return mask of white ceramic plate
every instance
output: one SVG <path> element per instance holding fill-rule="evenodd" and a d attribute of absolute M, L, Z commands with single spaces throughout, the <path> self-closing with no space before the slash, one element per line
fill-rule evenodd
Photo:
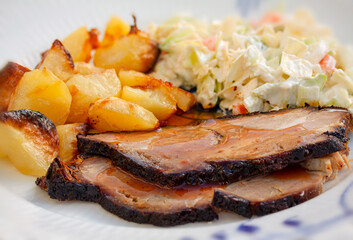
<path fill-rule="evenodd" d="M 34 184 L 35 178 L 22 175 L 7 161 L 0 160 L 0 239 L 152 239 L 185 240 L 208 239 L 212 240 L 245 239 L 352 239 L 353 233 L 353 175 L 350 170 L 343 172 L 338 180 L 328 183 L 323 194 L 301 205 L 281 212 L 260 218 L 246 219 L 233 214 L 222 213 L 219 220 L 211 223 L 198 223 L 169 228 L 161 228 L 148 225 L 141 225 L 127 222 L 103 210 L 98 204 L 78 202 L 61 202 L 51 199 Z M 309 1 L 233 0 L 184 0 L 174 1 L 158 0 L 140 1 L 136 0 L 120 1 L 69 0 L 53 1 L 16 0 L 8 1 L 0 0 L 0 66 L 10 60 L 33 68 L 39 61 L 41 52 L 47 49 L 55 38 L 61 39 L 80 26 L 97 27 L 103 31 L 106 22 L 111 15 L 115 14 L 129 21 L 131 13 L 135 14 L 142 29 L 152 22 L 161 22 L 176 13 L 187 12 L 199 17 L 214 19 L 233 14 L 241 14 L 248 17 L 255 16 L 273 8 L 284 5 L 289 12 L 302 5 L 311 9 L 320 21 L 331 26 L 340 41 L 353 44 L 353 33 L 350 29 L 353 18 L 353 2 L 348 0 L 333 1 L 313 0 Z"/>

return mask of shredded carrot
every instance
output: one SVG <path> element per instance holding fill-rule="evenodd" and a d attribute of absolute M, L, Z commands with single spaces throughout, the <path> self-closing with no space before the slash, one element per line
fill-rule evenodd
<path fill-rule="evenodd" d="M 280 13 L 276 12 L 270 12 L 268 13 L 261 19 L 260 20 L 258 23 L 259 27 L 260 26 L 267 23 L 268 24 L 272 24 L 277 23 L 282 21 L 282 15 Z"/>
<path fill-rule="evenodd" d="M 232 110 L 232 114 L 234 115 L 243 114 L 247 114 L 248 112 L 249 111 L 245 108 L 244 104 L 236 104 L 238 105 L 233 105 Z"/>
<path fill-rule="evenodd" d="M 217 37 L 215 34 L 214 36 L 212 36 L 203 40 L 202 42 L 204 46 L 205 46 L 211 51 L 215 51 L 216 47 Z"/>
<path fill-rule="evenodd" d="M 331 75 L 334 70 L 334 69 L 336 65 L 336 59 L 333 57 L 327 54 L 326 54 L 324 58 L 321 60 L 319 64 L 320 64 L 321 68 L 327 75 Z"/>

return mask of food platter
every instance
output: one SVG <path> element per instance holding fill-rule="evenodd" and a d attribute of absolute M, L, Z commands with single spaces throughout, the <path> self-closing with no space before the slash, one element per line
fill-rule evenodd
<path fill-rule="evenodd" d="M 306 236 L 312 239 L 327 239 L 336 235 L 345 240 L 352 232 L 352 210 L 353 178 L 351 171 L 343 172 L 338 180 L 332 181 L 323 194 L 307 202 L 293 208 L 274 214 L 259 218 L 248 219 L 228 213 L 220 214 L 220 220 L 210 223 L 196 223 L 169 228 L 163 228 L 127 222 L 105 211 L 98 205 L 93 203 L 73 202 L 59 202 L 48 198 L 47 194 L 34 185 L 34 178 L 22 175 L 9 163 L 2 160 L 0 173 L 1 213 L 1 234 L 4 239 L 25 239 L 29 238 L 70 239 L 74 237 L 78 239 L 91 239 L 95 237 L 106 239 L 113 235 L 119 236 L 118 239 L 130 238 L 135 239 L 234 239 L 293 239 Z"/>
<path fill-rule="evenodd" d="M 102 210 L 100 206 L 91 203 L 73 202 L 59 202 L 49 199 L 46 194 L 34 185 L 35 178 L 22 175 L 16 171 L 14 167 L 4 160 L 0 160 L 0 167 L 0 233 L 0 238 L 9 239 L 39 239 L 43 238 L 56 239 L 89 239 L 93 238 L 106 239 L 114 236 L 118 239 L 250 239 L 294 239 L 300 237 L 307 237 L 313 239 L 327 239 L 331 238 L 348 239 L 353 233 L 353 176 L 350 169 L 341 173 L 338 179 L 326 186 L 326 191 L 316 198 L 291 209 L 260 218 L 247 219 L 231 214 L 220 214 L 220 220 L 210 223 L 200 223 L 168 228 L 162 228 L 126 222 Z M 221 5 L 215 1 L 175 1 L 169 2 L 156 0 L 147 2 L 139 1 L 120 2 L 116 1 L 11 1 L 5 3 L 1 10 L 0 21 L 2 45 L 1 49 L 2 55 L 0 64 L 4 65 L 9 59 L 32 68 L 40 59 L 39 53 L 46 49 L 55 38 L 62 38 L 78 26 L 85 25 L 102 29 L 110 15 L 116 14 L 127 20 L 132 12 L 137 15 L 143 29 L 152 21 L 157 22 L 186 9 L 198 17 L 217 18 L 233 13 L 251 16 L 269 9 L 286 5 L 286 9 L 290 10 L 303 3 L 314 11 L 318 19 L 334 28 L 339 39 L 344 42 L 353 43 L 353 36 L 345 27 L 351 18 L 348 9 L 352 9 L 353 5 L 350 1 L 342 1 L 334 6 L 328 1 L 300 1 L 283 3 L 278 1 L 224 1 Z M 343 23 L 340 19 L 346 19 Z"/>

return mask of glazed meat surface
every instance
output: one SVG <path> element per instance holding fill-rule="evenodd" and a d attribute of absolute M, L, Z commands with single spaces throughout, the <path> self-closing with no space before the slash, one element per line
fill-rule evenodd
<path fill-rule="evenodd" d="M 173 189 L 164 189 L 155 185 L 149 184 L 130 175 L 115 167 L 109 159 L 101 157 L 79 156 L 74 162 L 67 165 L 59 159 L 54 160 L 50 167 L 46 176 L 38 179 L 36 183 L 42 188 L 47 191 L 50 197 L 60 200 L 76 200 L 98 202 L 102 207 L 126 220 L 141 223 L 148 223 L 160 226 L 169 226 L 193 222 L 210 221 L 218 218 L 217 214 L 211 206 L 214 188 L 210 186 L 200 187 L 188 187 Z"/>
<path fill-rule="evenodd" d="M 114 133 L 105 133 L 78 137 L 78 148 L 81 153 L 100 155 L 110 158 L 119 167 L 147 181 L 156 183 L 162 186 L 172 187 L 185 184 L 190 185 L 196 185 L 206 183 L 228 183 L 243 179 L 254 175 L 265 174 L 282 169 L 292 164 L 296 164 L 312 158 L 322 157 L 334 152 L 345 150 L 348 139 L 347 135 L 351 127 L 351 115 L 347 110 L 332 108 L 323 108 L 305 107 L 307 108 L 288 109 L 275 112 L 226 117 L 221 119 L 212 119 L 195 126 L 165 127 L 152 132 Z"/>
<path fill-rule="evenodd" d="M 294 206 L 320 194 L 322 190 L 323 179 L 322 175 L 315 172 L 310 172 L 302 168 L 293 168 L 276 172 L 267 176 L 257 177 L 227 185 L 200 186 L 165 189 L 138 179 L 115 167 L 110 160 L 102 157 L 79 156 L 76 160 L 67 165 L 57 158 L 51 165 L 46 176 L 38 179 L 37 184 L 42 188 L 47 191 L 50 197 L 59 200 L 74 200 L 89 201 L 98 203 L 107 210 L 126 220 L 141 223 L 147 223 L 162 226 L 169 226 L 193 222 L 210 221 L 218 218 L 217 209 L 232 211 L 246 217 L 254 215 L 263 215 L 282 210 Z"/>
<path fill-rule="evenodd" d="M 223 189 L 216 189 L 213 202 L 213 205 L 222 209 L 232 211 L 246 217 L 250 217 L 254 214 L 259 216 L 280 211 L 292 207 L 312 198 L 320 194 L 322 190 L 324 179 L 322 175 L 317 172 L 310 172 L 301 168 L 296 167 L 275 172 L 268 176 L 259 177 L 230 184 Z"/>

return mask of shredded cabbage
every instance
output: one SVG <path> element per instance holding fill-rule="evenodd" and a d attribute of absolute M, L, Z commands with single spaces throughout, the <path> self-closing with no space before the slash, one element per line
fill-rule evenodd
<path fill-rule="evenodd" d="M 195 19 L 189 16 L 176 16 L 162 24 L 151 27 L 149 32 L 152 38 L 159 42 L 162 54 L 151 75 L 186 89 L 196 88 L 196 97 L 199 103 L 205 108 L 211 108 L 217 105 L 224 110 L 229 110 L 242 103 L 249 112 L 260 111 L 266 111 L 283 108 L 310 105 L 338 106 L 353 109 L 353 48 L 341 45 L 336 41 L 329 28 L 317 24 L 310 13 L 300 9 L 291 16 L 283 17 L 276 22 L 260 21 L 247 21 L 238 17 L 229 17 L 221 21 L 208 22 Z M 334 67 L 322 61 L 328 54 L 338 62 Z"/>

